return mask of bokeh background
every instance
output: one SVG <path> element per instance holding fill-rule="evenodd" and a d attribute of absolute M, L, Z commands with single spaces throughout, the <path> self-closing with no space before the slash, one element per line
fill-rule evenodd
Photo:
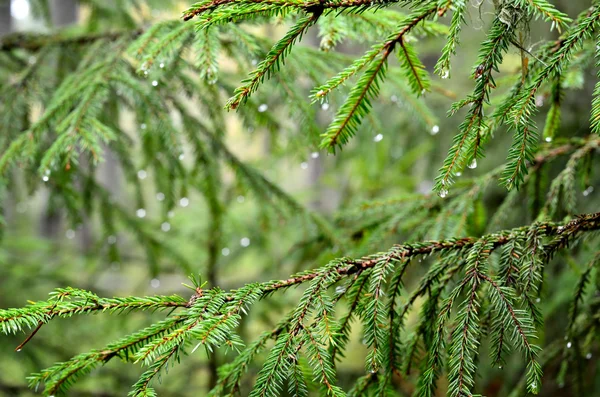
<path fill-rule="evenodd" d="M 121 168 L 108 151 L 96 174 L 118 204 L 129 210 L 156 238 L 176 251 L 176 256 L 165 253 L 151 266 L 147 251 L 125 228 L 107 234 L 95 211 L 85 215 L 83 222 L 73 223 L 42 182 L 34 189 L 27 183 L 14 183 L 2 197 L 4 216 L 0 246 L 0 308 L 21 307 L 29 300 L 42 300 L 55 287 L 71 286 L 90 290 L 102 296 L 169 294 L 191 294 L 182 284 L 189 273 L 212 274 L 212 281 L 226 290 L 251 282 L 283 278 L 296 271 L 317 267 L 340 254 L 339 247 L 326 245 L 297 218 L 279 214 L 238 183 L 233 172 L 222 170 L 221 183 L 225 221 L 215 269 L 207 269 L 210 230 L 209 205 L 201 194 L 192 190 L 178 198 L 177 205 L 164 214 L 149 166 L 147 171 L 142 156 L 131 150 L 133 161 L 140 166 L 137 175 L 148 207 L 135 208 L 133 187 L 125 180 Z M 493 10 L 488 2 L 474 1 L 458 53 L 453 60 L 452 79 L 434 78 L 432 91 L 420 99 L 410 95 L 393 66 L 371 113 L 350 145 L 334 156 L 318 149 L 318 130 L 325 129 L 343 98 L 343 92 L 326 104 L 309 104 L 310 79 L 296 81 L 305 88 L 304 103 L 311 108 L 317 132 L 307 133 L 290 114 L 297 100 L 277 93 L 271 85 L 263 86 L 254 97 L 258 110 L 256 127 L 243 125 L 235 113 L 224 113 L 226 125 L 225 143 L 240 159 L 252 165 L 308 209 L 321 214 L 349 233 L 357 223 L 344 224 L 349 215 L 362 212 L 361 204 L 376 198 L 381 201 L 408 194 L 429 195 L 436 175 L 462 117 L 447 118 L 446 113 L 453 101 L 468 94 L 475 83 L 469 78 Z M 13 351 L 26 335 L 0 337 L 0 396 L 36 395 L 27 388 L 27 375 L 90 349 L 97 348 L 164 316 L 154 313 L 119 315 L 104 314 L 57 320 L 45 325 L 21 353 Z M 94 7 L 115 5 L 121 1 L 50 0 L 50 23 L 40 15 L 38 1 L 0 0 L 0 36 L 18 32 L 49 32 L 55 29 L 87 29 Z M 170 370 L 157 387 L 160 396 L 204 396 L 211 378 L 211 364 L 201 349 Z M 591 94 L 597 77 L 591 64 L 573 75 L 576 89 L 565 92 L 563 118 L 558 137 L 587 136 Z M 112 361 L 81 381 L 69 395 L 78 396 L 125 396 L 143 368 Z M 256 306 L 242 325 L 242 333 L 248 340 L 274 325 L 287 306 L 299 298 L 300 290 L 293 290 L 283 296 Z M 486 157 L 475 170 L 466 170 L 466 179 L 484 174 L 504 163 L 511 140 L 511 133 L 500 129 L 486 149 Z M 363 374 L 365 349 L 359 327 L 355 327 L 346 359 L 339 367 L 340 384 L 345 385 Z M 362 234 L 350 235 L 357 244 L 342 255 L 361 255 L 382 250 L 411 236 L 411 231 L 400 227 L 374 239 L 364 239 Z M 521 376 L 518 364 L 502 371 L 482 365 L 481 393 L 501 396 L 505 386 Z M 558 288 L 545 295 L 546 328 L 563 331 L 563 314 L 572 288 Z M 181 1 L 145 3 L 140 23 L 177 18 L 188 4 Z M 335 47 L 340 56 L 321 83 L 369 46 L 347 40 Z M 423 63 L 432 71 L 445 37 L 423 39 L 418 46 Z M 598 174 L 579 195 L 581 212 L 598 210 L 600 188 Z M 490 217 L 507 193 L 493 182 L 482 198 L 480 210 Z M 526 42 L 533 50 L 541 40 L 558 37 L 547 25 L 533 20 Z M 502 77 L 520 70 L 522 53 L 515 47 L 508 52 L 497 80 L 502 91 Z M 533 221 L 525 197 L 511 212 L 503 228 Z M 288 26 L 282 20 L 275 24 L 252 26 L 251 31 L 271 41 L 282 36 Z M 222 77 L 233 88 L 249 70 L 238 70 L 224 57 L 221 61 Z M 573 17 L 590 5 L 584 0 L 562 0 L 552 2 Z M 317 29 L 313 27 L 300 45 L 314 49 L 314 57 L 322 45 Z M 560 389 L 550 382 L 543 395 L 570 396 L 571 389 Z M 123 112 L 119 122 L 132 131 L 139 127 L 133 116 Z M 576 274 L 557 275 L 555 285 L 574 285 Z M 423 270 L 418 268 L 408 273 L 406 284 L 414 284 Z M 120 30 L 119 22 L 108 19 L 100 29 Z M 193 167 L 192 147 L 184 148 L 184 162 Z M 485 222 L 468 230 L 468 234 L 481 234 L 487 229 Z M 407 394 L 413 390 L 409 382 L 397 381 Z M 118 260 L 108 254 L 114 245 L 120 252 Z M 331 51 L 322 51 L 324 59 L 335 59 Z M 227 362 L 227 356 L 220 352 L 217 363 Z M 544 115 L 545 93 L 538 101 Z M 594 381 L 600 394 L 600 375 Z"/>

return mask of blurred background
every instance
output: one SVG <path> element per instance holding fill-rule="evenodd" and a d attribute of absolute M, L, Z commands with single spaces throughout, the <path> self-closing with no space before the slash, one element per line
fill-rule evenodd
<path fill-rule="evenodd" d="M 296 271 L 318 267 L 335 257 L 371 254 L 401 241 L 481 234 L 488 230 L 488 222 L 508 193 L 493 180 L 475 200 L 469 224 L 432 235 L 427 228 L 445 215 L 438 198 L 430 195 L 433 181 L 460 123 L 462 114 L 449 118 L 445 115 L 453 102 L 469 94 L 475 84 L 470 78 L 493 9 L 488 2 L 474 1 L 450 79 L 433 78 L 433 90 L 420 99 L 411 94 L 393 64 L 373 110 L 350 145 L 333 156 L 318 149 L 319 133 L 324 131 L 347 92 L 348 86 L 326 103 L 309 104 L 310 89 L 324 82 L 369 48 L 369 43 L 344 40 L 333 51 L 315 26 L 300 43 L 307 50 L 288 60 L 281 72 L 299 85 L 302 97 L 284 94 L 281 81 L 261 86 L 249 106 L 255 108 L 253 126 L 242 119 L 239 113 L 222 111 L 225 145 L 235 156 L 258 171 L 306 209 L 331 223 L 344 246 L 326 238 L 302 216 L 270 205 L 237 178 L 235 170 L 220 168 L 218 181 L 221 224 L 215 244 L 210 201 L 201 189 L 182 189 L 168 208 L 154 178 L 152 160 L 142 154 L 137 140 L 129 155 L 137 168 L 135 186 L 124 174 L 121 164 L 108 149 L 94 176 L 132 220 L 108 230 L 99 215 L 101 208 L 84 211 L 75 223 L 56 194 L 40 179 L 34 183 L 16 172 L 1 198 L 4 217 L 0 247 L 0 308 L 21 307 L 29 300 L 44 300 L 53 288 L 69 286 L 90 290 L 102 296 L 192 294 L 183 285 L 190 273 L 200 274 L 212 284 L 227 290 L 251 282 L 283 278 Z M 164 314 L 145 314 L 95 315 L 56 320 L 44 326 L 21 353 L 13 350 L 27 335 L 0 337 L 0 396 L 37 395 L 26 386 L 28 374 L 105 344 L 162 318 Z M 134 7 L 137 2 L 50 0 L 47 15 L 40 11 L 42 1 L 0 0 L 0 36 L 24 32 L 50 33 L 57 29 L 80 34 L 131 29 L 118 19 L 98 14 L 113 7 Z M 215 367 L 229 358 L 223 353 L 210 360 L 201 349 L 173 368 L 156 388 L 160 396 L 203 396 L 214 378 Z M 596 79 L 592 61 L 573 72 L 564 99 L 562 123 L 557 138 L 589 135 L 590 100 Z M 143 368 L 112 361 L 78 383 L 69 396 L 125 396 Z M 556 275 L 545 297 L 546 337 L 552 339 L 564 329 L 564 311 L 573 288 L 552 288 L 576 283 L 576 272 Z M 253 308 L 241 331 L 248 341 L 273 325 L 302 291 L 294 290 Z M 502 128 L 495 134 L 477 168 L 464 170 L 466 181 L 484 175 L 504 163 L 512 136 Z M 521 376 L 519 364 L 501 371 L 482 362 L 480 392 L 490 396 L 502 396 Z M 189 3 L 148 1 L 133 12 L 133 25 L 146 26 L 155 21 L 177 19 Z M 346 386 L 363 374 L 365 350 L 359 326 L 354 329 L 346 359 L 339 366 L 340 385 Z M 222 55 L 218 85 L 222 92 L 214 109 L 220 109 L 250 69 L 240 70 L 230 56 Z M 597 174 L 578 190 L 578 212 L 598 211 L 600 180 Z M 509 216 L 498 224 L 502 228 L 525 224 L 535 219 L 525 188 Z M 422 214 L 429 222 L 401 223 L 414 213 L 397 218 L 403 209 L 402 198 L 426 197 L 432 205 Z M 431 72 L 445 40 L 441 37 L 424 37 L 417 46 L 422 60 Z M 500 93 L 509 87 L 502 79 L 520 71 L 522 53 L 514 47 L 506 56 L 497 80 Z M 254 25 L 248 29 L 268 43 L 281 37 L 289 26 L 283 19 L 274 24 Z M 534 51 L 541 41 L 558 37 L 546 24 L 531 20 L 531 32 L 525 41 Z M 321 53 L 326 72 L 312 76 L 299 75 L 299 56 L 319 58 Z M 590 5 L 586 0 L 563 0 L 552 2 L 573 18 Z M 119 112 L 119 123 L 132 135 L 145 126 L 130 112 Z M 192 144 L 184 142 L 180 161 L 191 170 L 198 166 Z M 572 389 L 550 381 L 541 395 L 572 396 Z M 399 390 L 408 395 L 414 389 L 410 377 L 395 380 Z M 409 290 L 424 272 L 416 266 L 406 277 Z M 539 122 L 542 126 L 549 92 L 542 92 L 536 102 L 542 108 Z M 199 118 L 215 118 L 205 103 L 198 112 Z M 565 162 L 561 159 L 547 169 L 554 176 Z M 395 201 L 396 206 L 377 213 L 378 204 Z M 600 376 L 588 380 L 600 394 Z M 302 117 L 295 117 L 299 101 L 304 101 Z M 370 229 L 369 223 L 385 224 L 384 229 Z M 138 229 L 152 238 L 139 240 Z M 138 206 L 137 194 L 143 195 L 144 207 Z M 414 323 L 418 310 L 409 317 L 408 324 Z M 590 373 L 598 374 L 594 360 Z M 152 241 L 152 250 L 143 241 Z"/>

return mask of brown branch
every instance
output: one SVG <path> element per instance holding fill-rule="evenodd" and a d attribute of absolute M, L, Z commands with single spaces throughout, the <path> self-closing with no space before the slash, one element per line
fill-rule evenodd
<path fill-rule="evenodd" d="M 127 36 L 136 37 L 143 33 L 143 29 L 139 29 L 126 31 L 106 32 L 97 34 L 74 36 L 67 36 L 63 34 L 47 35 L 43 34 L 19 33 L 11 34 L 4 37 L 0 42 L 0 51 L 10 51 L 20 49 L 31 51 L 37 51 L 46 46 L 53 46 L 86 45 L 101 40 L 114 41 L 122 37 Z"/>

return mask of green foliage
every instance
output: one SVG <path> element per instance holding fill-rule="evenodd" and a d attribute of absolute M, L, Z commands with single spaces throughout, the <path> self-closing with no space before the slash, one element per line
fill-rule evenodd
<path fill-rule="evenodd" d="M 83 1 L 90 13 L 86 26 L 48 34 L 14 34 L 0 40 L 0 93 L 10 99 L 0 104 L 0 193 L 22 185 L 29 194 L 43 189 L 74 226 L 93 218 L 101 232 L 101 260 L 115 263 L 136 249 L 116 243 L 119 232 L 135 237 L 153 277 L 161 273 L 167 259 L 177 264 L 171 272 L 203 272 L 207 282 L 191 276 L 191 297 L 156 295 L 106 298 L 83 289 L 57 288 L 47 300 L 0 311 L 0 330 L 9 337 L 33 329 L 16 351 L 36 344 L 35 334 L 54 319 L 94 314 L 156 312 L 157 318 L 115 341 L 61 361 L 28 377 L 31 387 L 43 386 L 45 396 L 66 395 L 86 376 L 116 359 L 141 370 L 129 396 L 156 396 L 169 369 L 206 352 L 209 396 L 392 396 L 399 395 L 463 397 L 486 392 L 486 379 L 496 366 L 515 367 L 501 390 L 515 396 L 550 391 L 549 374 L 558 373 L 559 382 L 578 382 L 578 395 L 594 395 L 598 386 L 579 381 L 593 371 L 580 364 L 598 350 L 600 267 L 598 244 L 600 212 L 582 199 L 592 192 L 600 140 L 600 84 L 595 87 L 588 134 L 581 137 L 566 129 L 565 103 L 594 56 L 599 67 L 597 43 L 591 41 L 600 20 L 600 9 L 595 3 L 574 21 L 546 0 L 503 0 L 490 3 L 491 17 L 471 73 L 451 72 L 468 28 L 469 1 L 389 1 L 205 0 L 189 6 L 180 20 L 153 20 L 153 2 L 123 1 L 107 7 L 95 1 Z M 288 192 L 273 175 L 286 159 L 303 156 L 317 147 L 333 153 L 326 184 L 346 185 L 333 214 Z M 433 147 L 415 125 L 439 134 L 435 96 L 456 97 L 436 80 L 435 73 L 445 80 L 462 75 L 474 88 L 451 106 L 449 116 L 464 115 L 430 191 L 405 176 L 425 167 L 421 157 Z M 272 282 L 222 281 L 227 234 L 242 228 L 240 218 L 250 224 L 258 254 L 244 271 Z M 186 206 L 196 198 L 204 205 L 190 235 L 178 236 L 180 245 L 202 246 L 193 258 L 158 231 L 169 232 L 173 209 Z M 247 143 L 231 132 L 237 124 L 267 140 L 267 171 L 254 163 Z M 512 141 L 505 162 L 469 175 L 495 146 L 489 143 L 507 130 Z M 121 201 L 99 175 L 111 157 L 131 187 Z M 540 19 L 563 34 L 528 50 L 526 44 L 531 19 Z M 280 22 L 286 32 L 274 44 L 243 23 Z M 421 59 L 427 39 L 444 39 L 438 61 Z M 234 220 L 232 203 L 246 201 L 245 194 L 255 199 L 257 215 L 248 211 Z M 361 57 L 336 51 L 350 39 L 369 46 Z M 569 307 L 564 334 L 545 325 Z M 324 129 L 318 113 L 340 102 L 340 106 Z M 544 100 L 550 99 L 542 135 L 536 127 Z M 302 44 L 318 27 L 319 51 Z M 369 152 L 367 130 L 374 130 L 374 142 L 392 141 Z M 50 21 L 48 3 L 37 1 L 35 11 Z M 268 258 L 268 233 L 276 235 L 275 258 Z M 146 179 L 151 177 L 157 204 L 148 202 Z M 359 373 L 344 373 L 344 366 L 359 357 Z M 396 123 L 395 113 L 410 114 L 416 121 Z M 556 285 L 570 290 L 567 297 L 553 296 Z M 284 247 L 288 230 L 294 231 L 293 247 Z M 159 208 L 157 219 L 146 219 L 151 208 Z M 520 53 L 520 69 L 509 66 Z M 243 237 L 239 245 L 249 247 L 250 237 Z M 408 124 L 420 139 L 403 130 Z M 398 155 L 396 146 L 411 148 Z M 497 190 L 497 181 L 511 192 Z M 321 111 L 310 106 L 321 100 Z M 111 30 L 110 20 L 123 30 Z M 541 298 L 556 300 L 543 306 Z"/>

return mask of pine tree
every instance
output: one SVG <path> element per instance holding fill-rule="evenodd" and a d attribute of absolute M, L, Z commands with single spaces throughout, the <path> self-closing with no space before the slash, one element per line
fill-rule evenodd
<path fill-rule="evenodd" d="M 78 287 L 76 276 L 43 300 L 0 311 L 0 331 L 8 336 L 30 332 L 15 350 L 35 349 L 36 335 L 61 318 L 157 312 L 145 326 L 121 327 L 118 339 L 76 355 L 29 376 L 29 385 L 47 396 L 65 395 L 90 373 L 118 359 L 137 368 L 139 377 L 129 390 L 129 396 L 156 396 L 163 374 L 204 351 L 208 357 L 208 392 L 193 390 L 195 396 L 381 396 L 564 395 L 597 396 L 600 346 L 600 266 L 598 201 L 590 200 L 599 181 L 600 82 L 585 102 L 592 109 L 585 121 L 569 119 L 568 99 L 586 94 L 590 70 L 600 70 L 600 5 L 593 1 L 573 19 L 547 0 L 405 0 L 391 1 L 205 0 L 188 6 L 179 19 L 161 19 L 157 13 L 181 6 L 152 1 L 79 1 L 86 12 L 83 24 L 53 30 L 47 1 L 31 1 L 32 10 L 50 27 L 43 33 L 12 33 L 0 39 L 0 187 L 2 232 L 11 233 L 18 192 L 48 191 L 48 206 L 68 218 L 67 238 L 73 238 L 79 224 L 93 224 L 99 233 L 94 251 L 105 264 L 125 262 L 133 249 L 143 250 L 151 278 L 165 271 L 190 274 L 189 294 L 109 297 Z M 324 163 L 327 182 L 343 193 L 331 213 L 287 191 L 285 163 L 302 159 L 301 169 L 308 168 L 307 157 Z M 221 284 L 222 277 L 236 269 L 223 262 L 242 217 L 251 218 L 252 234 L 241 239 L 241 247 L 255 246 L 250 281 Z M 202 202 L 201 219 L 188 219 L 203 255 L 193 258 L 164 234 L 172 229 L 172 212 L 196 199 Z M 257 162 L 235 150 L 231 129 L 241 124 L 250 141 L 269 140 L 268 158 Z M 434 148 L 447 151 L 428 192 L 416 192 L 415 179 L 427 175 L 416 171 Z M 470 70 L 459 67 L 466 31 L 476 22 L 484 26 L 476 30 L 477 56 Z M 103 176 L 103 166 L 115 162 L 129 185 L 119 198 Z M 359 376 L 347 376 L 342 370 L 359 338 L 364 365 Z M 446 126 L 441 128 L 442 105 L 455 95 L 448 82 L 460 78 L 468 93 L 450 106 Z M 245 196 L 254 199 L 256 214 L 232 215 Z M 256 26 L 276 24 L 279 38 L 271 42 Z M 4 247 L 4 266 L 18 266 L 10 247 Z M 531 31 L 542 24 L 546 39 L 535 43 Z M 135 248 L 117 243 L 121 234 L 136 238 Z M 436 62 L 421 55 L 436 43 Z M 337 106 L 329 124 L 323 126 L 323 113 Z M 316 34 L 320 39 L 319 49 L 305 42 Z M 502 150 L 504 161 L 484 154 Z M 292 240 L 290 251 L 272 248 Z M 509 146 L 495 145 L 504 136 L 510 137 Z M 453 134 L 452 142 L 444 140 L 440 130 Z M 355 43 L 348 52 L 339 43 Z"/>

